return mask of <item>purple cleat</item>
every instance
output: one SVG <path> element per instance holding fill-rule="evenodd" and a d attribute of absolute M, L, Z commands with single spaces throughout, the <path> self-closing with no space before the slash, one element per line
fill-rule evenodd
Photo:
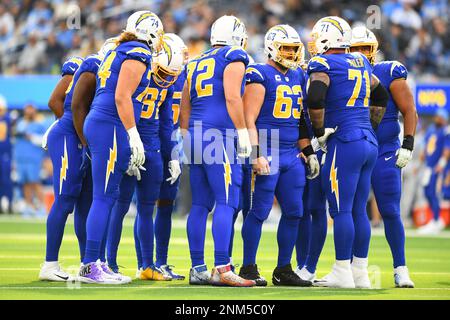
<path fill-rule="evenodd" d="M 102 269 L 101 265 L 94 262 L 87 264 L 82 266 L 80 270 L 78 280 L 83 283 L 100 284 L 110 284 L 114 285 L 117 284 L 121 284 L 121 282 L 115 279 L 106 276 Z"/>

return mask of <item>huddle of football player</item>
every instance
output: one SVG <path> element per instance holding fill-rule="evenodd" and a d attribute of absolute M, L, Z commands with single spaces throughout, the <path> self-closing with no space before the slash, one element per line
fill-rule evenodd
<path fill-rule="evenodd" d="M 192 201 L 187 221 L 187 233 L 191 262 L 189 284 L 241 287 L 267 286 L 267 280 L 260 275 L 256 261 L 263 224 L 268 217 L 276 197 L 282 210 L 277 232 L 278 255 L 271 282 L 276 286 L 370 288 L 368 257 L 371 232 L 366 206 L 371 185 L 384 221 L 386 238 L 392 251 L 395 286 L 414 287 L 405 262 L 405 234 L 400 216 L 401 170 L 412 158 L 417 116 L 411 92 L 406 82 L 407 69 L 397 61 L 374 62 L 378 43 L 373 33 L 365 27 L 351 28 L 343 18 L 332 16 L 321 18 L 312 29 L 308 50 L 312 59 L 305 61 L 305 48 L 296 30 L 288 25 L 276 25 L 266 32 L 264 45 L 267 62 L 255 64 L 245 50 L 248 39 L 244 22 L 233 16 L 221 16 L 211 27 L 211 48 L 190 60 L 183 40 L 175 34 L 165 33 L 159 17 L 150 11 L 138 11 L 129 16 L 124 32 L 107 40 L 99 52 L 85 58 L 73 57 L 63 65 L 61 78 L 48 104 L 58 119 L 48 130 L 43 143 L 53 161 L 55 200 L 47 220 L 47 248 L 39 279 L 51 281 L 70 281 L 75 278 L 60 267 L 58 255 L 68 215 L 74 211 L 75 231 L 79 242 L 81 267 L 76 279 L 84 283 L 125 284 L 132 280 L 120 272 L 117 255 L 124 219 L 136 190 L 137 208 L 134 229 L 138 279 L 159 281 L 184 280 L 185 276 L 176 273 L 167 262 L 173 210 L 180 179 L 182 158 L 189 166 Z M 327 234 L 327 203 L 334 227 L 335 262 L 330 273 L 316 280 L 316 269 Z M 234 223 L 242 210 L 243 263 L 238 273 L 232 261 Z M 213 211 L 214 266 L 210 272 L 205 262 L 204 251 L 208 215 Z M 399 112 L 404 118 L 404 140 L 400 145 Z M 295 247 L 297 268 L 290 266 Z"/>

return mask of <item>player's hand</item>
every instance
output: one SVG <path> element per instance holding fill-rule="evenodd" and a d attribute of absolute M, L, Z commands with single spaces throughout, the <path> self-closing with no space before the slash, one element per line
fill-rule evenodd
<path fill-rule="evenodd" d="M 48 148 L 48 136 L 53 127 L 57 124 L 59 120 L 56 120 L 56 121 L 52 123 L 48 129 L 47 129 L 42 138 L 41 147 L 45 150 L 49 149 Z"/>
<path fill-rule="evenodd" d="M 397 150 L 396 155 L 397 156 L 396 165 L 399 168 L 404 168 L 409 162 L 412 158 L 412 151 L 404 148 L 401 148 Z"/>
<path fill-rule="evenodd" d="M 126 172 L 129 176 L 136 176 L 138 182 L 139 181 L 141 180 L 141 175 L 140 171 L 146 171 L 145 167 L 141 166 L 137 167 L 138 166 L 132 165 L 131 162 Z"/>
<path fill-rule="evenodd" d="M 137 130 L 136 126 L 133 127 L 127 130 L 129 137 L 129 142 L 131 150 L 131 156 L 130 160 L 131 164 L 137 167 L 141 167 L 144 164 L 145 160 L 145 152 L 143 144 L 139 134 Z"/>
<path fill-rule="evenodd" d="M 270 166 L 268 161 L 265 157 L 261 156 L 262 157 L 258 157 L 253 164 L 253 170 L 259 175 L 269 175 L 270 173 Z"/>
<path fill-rule="evenodd" d="M 181 168 L 179 160 L 170 160 L 168 164 L 168 169 L 171 176 L 172 177 L 167 178 L 166 181 L 170 182 L 171 185 L 176 182 L 181 173 Z"/>
<path fill-rule="evenodd" d="M 325 132 L 322 136 L 317 138 L 320 148 L 325 152 L 327 151 L 326 143 L 330 135 L 332 135 L 337 130 L 337 126 L 336 128 L 324 128 Z"/>
<path fill-rule="evenodd" d="M 252 147 L 250 142 L 250 138 L 248 132 L 246 128 L 242 129 L 238 129 L 237 131 L 238 137 L 238 156 L 243 158 L 247 158 L 251 156 Z"/>
<path fill-rule="evenodd" d="M 320 171 L 320 165 L 316 154 L 311 154 L 313 155 L 308 156 L 306 162 L 307 165 L 309 170 L 309 174 L 307 175 L 307 179 L 311 179 L 310 180 L 314 179 L 319 175 Z"/>

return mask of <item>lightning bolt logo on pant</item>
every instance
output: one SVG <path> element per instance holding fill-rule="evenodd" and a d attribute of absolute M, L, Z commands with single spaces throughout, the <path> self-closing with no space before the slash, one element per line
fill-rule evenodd
<path fill-rule="evenodd" d="M 63 155 L 61 158 L 60 178 L 59 187 L 59 193 L 60 195 L 62 191 L 63 181 L 66 181 L 67 176 L 68 164 L 68 156 L 66 142 L 66 137 L 64 137 L 64 148 Z"/>
<path fill-rule="evenodd" d="M 105 188 L 104 192 L 106 193 L 107 188 L 109 179 L 111 174 L 114 174 L 115 164 L 117 160 L 117 150 L 116 133 L 116 129 L 114 126 L 113 142 L 113 146 L 112 150 L 110 147 L 109 152 L 109 159 L 107 163 L 106 174 L 105 184 Z"/>
<path fill-rule="evenodd" d="M 223 146 L 225 161 L 223 164 L 224 168 L 224 179 L 226 198 L 226 202 L 228 203 L 229 190 L 229 186 L 232 184 L 231 177 L 231 173 L 232 173 L 230 164 L 229 159 L 224 147 Z"/>
<path fill-rule="evenodd" d="M 329 179 L 331 183 L 331 190 L 335 195 L 337 206 L 338 212 L 339 210 L 339 186 L 337 176 L 337 169 L 335 164 L 336 158 L 336 149 L 338 148 L 335 148 L 332 162 L 331 167 L 330 173 L 330 177 Z"/>

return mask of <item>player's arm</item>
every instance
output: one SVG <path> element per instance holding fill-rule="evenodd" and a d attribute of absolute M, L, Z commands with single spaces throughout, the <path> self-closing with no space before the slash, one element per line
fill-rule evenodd
<path fill-rule="evenodd" d="M 172 103 L 173 99 L 173 91 L 170 91 L 165 100 L 162 104 L 158 109 L 159 115 L 159 135 L 161 143 L 161 154 L 167 159 L 171 159 L 172 157 L 171 153 L 176 144 L 175 141 L 172 141 L 172 134 L 174 130 L 173 119 Z"/>
<path fill-rule="evenodd" d="M 64 113 L 64 101 L 66 96 L 66 92 L 73 78 L 73 74 L 66 74 L 59 80 L 50 97 L 48 102 L 48 106 L 58 119 L 61 118 Z"/>
<path fill-rule="evenodd" d="M 96 84 L 96 77 L 94 73 L 90 72 L 83 72 L 80 76 L 75 86 L 73 95 L 71 108 L 72 110 L 74 127 L 81 142 L 85 146 L 87 145 L 86 140 L 83 133 L 83 127 L 85 119 L 89 111 L 95 94 Z"/>
<path fill-rule="evenodd" d="M 256 125 L 256 120 L 258 117 L 264 101 L 265 91 L 265 87 L 259 83 L 251 83 L 246 85 L 243 100 L 245 122 L 249 135 L 252 148 L 252 153 L 251 157 L 254 162 L 253 165 L 253 169 L 259 174 L 268 174 L 270 171 L 270 167 L 268 162 L 261 151 L 259 145 L 259 140 Z"/>
<path fill-rule="evenodd" d="M 309 174 L 307 176 L 308 179 L 314 179 L 319 175 L 320 171 L 320 167 L 318 159 L 311 144 L 311 138 L 309 134 L 304 110 L 302 110 L 299 123 L 299 136 L 298 145 L 304 158 L 309 170 Z"/>
<path fill-rule="evenodd" d="M 129 141 L 132 153 L 131 159 L 131 163 L 139 167 L 143 165 L 145 161 L 145 154 L 143 144 L 138 133 L 134 116 L 132 97 L 138 86 L 146 70 L 146 65 L 143 63 L 136 60 L 128 59 L 123 62 L 119 73 L 115 96 L 115 101 L 119 117 L 129 135 Z"/>
<path fill-rule="evenodd" d="M 376 76 L 372 74 L 370 86 L 371 91 L 370 96 L 370 119 L 372 126 L 374 130 L 378 127 L 385 113 L 389 97 L 388 91 L 384 87 Z"/>
<path fill-rule="evenodd" d="M 246 157 L 250 156 L 251 150 L 251 146 L 249 137 L 245 122 L 243 104 L 243 100 L 241 96 L 241 89 L 246 67 L 244 63 L 240 61 L 236 61 L 228 64 L 224 71 L 223 78 L 223 82 L 227 111 L 237 131 L 239 147 L 238 155 L 241 156 Z"/>
<path fill-rule="evenodd" d="M 189 121 L 191 110 L 191 106 L 189 89 L 186 81 L 183 87 L 182 95 L 180 105 L 180 113 L 179 124 L 182 136 L 184 137 L 188 129 L 189 125 Z"/>

